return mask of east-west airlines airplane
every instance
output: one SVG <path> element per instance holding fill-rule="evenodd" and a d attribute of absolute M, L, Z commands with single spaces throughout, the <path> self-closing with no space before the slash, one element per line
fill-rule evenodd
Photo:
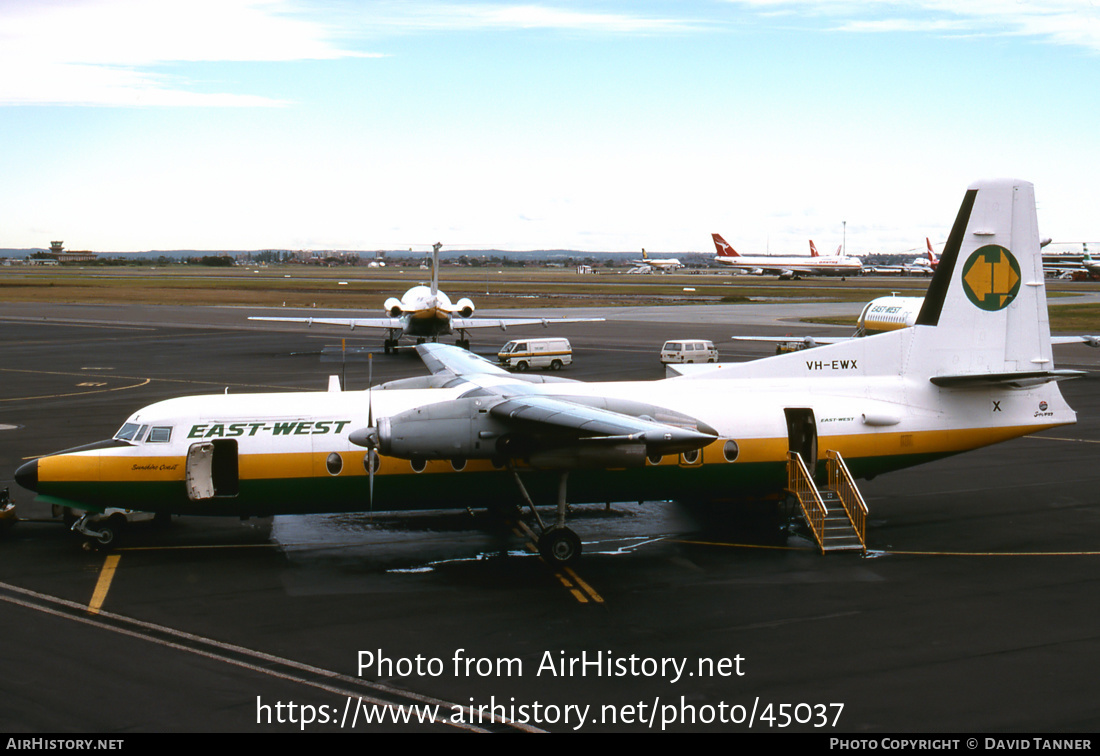
<path fill-rule="evenodd" d="M 1043 261 L 1044 271 L 1049 275 L 1057 275 L 1065 277 L 1095 277 L 1100 276 L 1100 260 L 1094 259 L 1088 251 L 1087 244 L 1083 244 L 1083 249 L 1081 253 L 1063 252 L 1043 253 Z"/>
<path fill-rule="evenodd" d="M 424 344 L 417 348 L 431 374 L 357 392 L 315 391 L 178 397 L 138 408 L 112 439 L 31 459 L 15 470 L 15 481 L 47 502 L 85 512 L 73 528 L 107 546 L 115 540 L 107 507 L 158 513 L 237 516 L 527 504 L 540 528 L 538 551 L 549 564 L 568 565 L 581 555 L 581 539 L 567 524 L 569 503 L 678 500 L 734 509 L 755 502 L 797 497 L 822 551 L 827 550 L 826 515 L 840 512 L 863 549 L 867 509 L 854 482 L 1077 421 L 1057 383 L 1084 373 L 1054 368 L 1032 184 L 999 179 L 974 183 L 967 191 L 914 326 L 799 353 L 705 367 L 707 372 L 660 381 L 537 381 L 512 375 L 486 360 L 450 345 Z M 838 475 L 827 510 L 814 479 L 818 466 Z M 544 523 L 535 510 L 534 501 L 557 502 L 555 519 Z"/>
<path fill-rule="evenodd" d="M 646 249 L 642 248 L 642 259 L 631 261 L 634 265 L 662 271 L 662 272 L 681 268 L 685 266 L 676 258 L 649 258 Z"/>
<path fill-rule="evenodd" d="M 411 288 L 399 299 L 392 297 L 385 301 L 384 310 L 389 317 L 377 318 L 272 317 L 252 316 L 249 320 L 347 326 L 352 329 L 358 327 L 386 329 L 388 333 L 384 343 L 384 352 L 396 351 L 401 337 L 416 339 L 417 343 L 437 341 L 439 337 L 457 333 L 459 337 L 456 345 L 469 349 L 468 330 L 494 327 L 503 330 L 514 326 L 543 325 L 583 322 L 601 322 L 604 318 L 473 318 L 475 304 L 468 298 L 461 298 L 455 304 L 438 286 L 439 252 L 442 244 L 433 244 L 432 276 L 430 286 L 420 285 Z"/>
<path fill-rule="evenodd" d="M 714 233 L 712 237 L 717 250 L 717 261 L 738 270 L 743 270 L 757 275 L 770 274 L 776 275 L 782 280 L 799 278 L 803 276 L 839 276 L 860 275 L 862 271 L 862 263 L 859 258 L 845 255 L 799 257 L 801 256 L 746 256 L 740 254 L 718 234 Z"/>
<path fill-rule="evenodd" d="M 857 320 L 856 332 L 851 336 L 805 336 L 800 338 L 792 336 L 732 336 L 734 341 L 752 341 L 776 344 L 780 353 L 788 352 L 847 341 L 856 338 L 875 335 L 914 326 L 926 298 L 920 297 L 890 295 L 872 299 L 862 310 Z M 1082 335 L 1078 336 L 1051 336 L 1051 343 L 1055 345 L 1083 344 L 1093 347 L 1100 347 L 1100 335 Z M 692 369 L 696 366 L 670 365 L 667 372 L 678 375 L 700 371 Z"/>

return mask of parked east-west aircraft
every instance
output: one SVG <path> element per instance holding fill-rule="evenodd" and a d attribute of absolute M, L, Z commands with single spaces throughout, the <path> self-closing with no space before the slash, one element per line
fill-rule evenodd
<path fill-rule="evenodd" d="M 397 350 L 401 337 L 414 338 L 419 343 L 455 333 L 459 335 L 457 346 L 469 349 L 468 331 L 480 328 L 499 328 L 503 330 L 513 326 L 543 325 L 584 322 L 600 322 L 603 318 L 472 318 L 475 308 L 474 303 L 468 298 L 461 298 L 455 304 L 438 286 L 439 252 L 442 245 L 438 243 L 433 246 L 431 286 L 419 285 L 407 290 L 400 300 L 391 296 L 383 305 L 389 317 L 377 318 L 352 318 L 251 316 L 249 320 L 347 326 L 352 329 L 358 327 L 386 329 L 388 333 L 384 343 L 385 353 Z"/>
<path fill-rule="evenodd" d="M 15 471 L 16 481 L 46 501 L 89 512 L 77 522 L 87 536 L 110 539 L 110 522 L 95 522 L 95 514 L 110 506 L 166 513 L 233 516 L 477 506 L 525 501 L 557 505 L 556 521 L 539 537 L 540 550 L 547 561 L 566 563 L 578 557 L 581 541 L 565 524 L 567 502 L 675 499 L 727 503 L 791 492 L 820 519 L 825 508 L 812 477 L 818 465 L 867 478 L 1077 421 L 1056 383 L 1083 373 L 1054 369 L 1032 184 L 998 179 L 974 184 L 966 192 L 939 266 L 914 326 L 801 352 L 727 366 L 714 372 L 657 381 L 588 383 L 508 374 L 486 360 L 451 346 L 430 343 L 417 347 L 432 375 L 358 391 L 192 396 L 158 402 L 135 411 L 112 440 L 31 460 Z M 853 485 L 839 494 L 847 511 L 865 512 Z"/>
<path fill-rule="evenodd" d="M 844 255 L 828 256 L 814 255 L 815 250 L 811 244 L 811 257 L 759 255 L 747 256 L 738 253 L 718 233 L 713 233 L 712 238 L 716 247 L 718 261 L 737 270 L 743 270 L 757 275 L 768 274 L 776 275 L 781 279 L 797 279 L 804 275 L 827 276 L 839 276 L 860 275 L 862 271 L 862 263 L 858 257 Z"/>
<path fill-rule="evenodd" d="M 802 337 L 784 336 L 733 336 L 732 340 L 773 343 L 781 346 L 781 351 L 792 351 L 820 346 L 909 327 L 915 325 L 924 302 L 925 297 L 899 296 L 895 294 L 874 299 L 864 306 L 858 317 L 854 334 L 850 336 L 806 336 Z M 1093 347 L 1100 347 L 1100 336 L 1094 335 L 1060 336 L 1050 338 L 1052 343 L 1061 345 L 1081 343 Z M 671 365 L 668 370 L 675 375 L 698 371 L 698 367 L 691 365 Z"/>
<path fill-rule="evenodd" d="M 647 267 L 652 270 L 667 271 L 674 270 L 685 267 L 677 258 L 650 258 L 644 248 L 642 250 L 642 259 L 638 260 L 632 260 L 631 263 L 640 268 Z"/>
<path fill-rule="evenodd" d="M 1076 277 L 1091 278 L 1100 277 L 1100 260 L 1094 259 L 1088 250 L 1087 244 L 1083 244 L 1082 252 L 1052 252 L 1044 253 L 1043 258 L 1044 269 L 1048 274 L 1071 278 Z"/>

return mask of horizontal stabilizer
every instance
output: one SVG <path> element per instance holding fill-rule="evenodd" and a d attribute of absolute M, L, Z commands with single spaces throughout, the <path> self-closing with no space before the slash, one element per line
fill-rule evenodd
<path fill-rule="evenodd" d="M 1050 370 L 1046 371 L 1022 371 L 980 374 L 973 374 L 946 376 L 935 376 L 930 379 L 933 384 L 943 388 L 978 388 L 995 386 L 1021 388 L 1041 385 L 1050 382 L 1078 378 L 1086 375 L 1086 371 L 1068 370 Z"/>

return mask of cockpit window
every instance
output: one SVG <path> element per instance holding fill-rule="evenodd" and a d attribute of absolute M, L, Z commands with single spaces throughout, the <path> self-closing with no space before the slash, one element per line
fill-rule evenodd
<path fill-rule="evenodd" d="M 114 440 L 135 441 L 139 431 L 142 431 L 146 427 L 135 423 L 125 423 L 119 431 L 115 435 Z"/>
<path fill-rule="evenodd" d="M 150 431 L 147 439 L 148 443 L 165 443 L 170 442 L 172 427 L 153 427 Z"/>

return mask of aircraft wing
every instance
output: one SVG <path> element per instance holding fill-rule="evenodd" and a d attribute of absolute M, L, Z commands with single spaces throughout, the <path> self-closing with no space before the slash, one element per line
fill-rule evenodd
<path fill-rule="evenodd" d="M 351 318 L 297 317 L 280 317 L 250 316 L 248 320 L 275 322 L 282 322 L 305 323 L 310 326 L 314 324 L 344 326 L 353 329 L 357 327 L 394 329 L 401 330 L 404 326 L 400 319 L 387 317 L 377 318 Z"/>
<path fill-rule="evenodd" d="M 717 438 L 717 432 L 693 418 L 671 410 L 633 401 L 587 396 L 551 396 L 528 382 L 503 370 L 484 358 L 453 346 L 444 344 L 422 344 L 416 349 L 433 375 L 453 375 L 477 388 L 463 396 L 500 397 L 486 401 L 489 415 L 525 436 L 569 436 L 581 443 L 643 444 L 649 453 L 675 453 L 700 448 Z"/>
<path fill-rule="evenodd" d="M 436 343 L 424 343 L 415 348 L 426 366 L 433 375 L 448 373 L 455 376 L 468 377 L 476 375 L 496 375 L 513 377 L 509 372 L 485 358 L 464 349 Z"/>
<path fill-rule="evenodd" d="M 496 318 L 478 317 L 472 318 L 452 317 L 451 323 L 452 329 L 469 330 L 479 328 L 495 327 L 505 330 L 510 326 L 541 325 L 545 327 L 565 323 L 594 322 L 603 322 L 605 318 Z"/>
<path fill-rule="evenodd" d="M 730 339 L 740 341 L 750 341 L 781 344 L 800 344 L 807 348 L 822 345 L 839 343 L 850 340 L 854 337 L 833 337 L 811 336 L 798 337 L 796 336 L 776 337 L 764 336 L 734 336 Z"/>
<path fill-rule="evenodd" d="M 509 424 L 527 428 L 537 433 L 543 433 L 551 430 L 577 436 L 587 442 L 612 443 L 644 443 L 648 453 L 677 453 L 703 447 L 713 441 L 718 435 L 709 428 L 700 429 L 662 422 L 551 396 L 529 394 L 507 398 L 489 409 L 490 415 Z"/>

